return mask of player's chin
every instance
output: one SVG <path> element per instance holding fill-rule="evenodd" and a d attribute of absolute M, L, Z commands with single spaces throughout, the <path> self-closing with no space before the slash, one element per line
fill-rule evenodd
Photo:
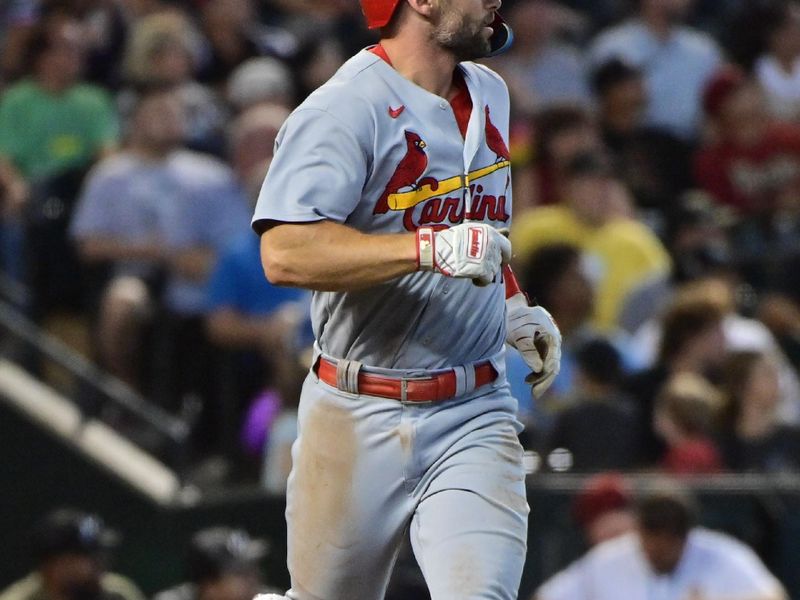
<path fill-rule="evenodd" d="M 482 35 L 478 35 L 465 42 L 450 48 L 459 61 L 464 61 L 475 60 L 487 57 L 491 52 L 491 45 L 488 37 L 484 38 Z"/>

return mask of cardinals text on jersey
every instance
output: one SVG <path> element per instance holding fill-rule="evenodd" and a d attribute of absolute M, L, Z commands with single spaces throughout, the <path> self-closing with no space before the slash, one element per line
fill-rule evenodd
<path fill-rule="evenodd" d="M 428 143 L 417 133 L 408 129 L 403 132 L 405 140 L 405 152 L 387 183 L 373 210 L 373 214 L 384 214 L 390 211 L 403 211 L 403 225 L 406 230 L 413 231 L 424 225 L 444 228 L 467 220 L 507 222 L 510 218 L 506 208 L 506 193 L 510 184 L 510 156 L 507 145 L 500 132 L 491 120 L 489 105 L 484 108 L 485 118 L 485 141 L 488 148 L 496 157 L 494 162 L 470 171 L 467 175 L 459 174 L 440 179 L 424 175 L 429 169 Z M 505 170 L 505 177 L 500 179 L 494 174 Z M 496 189 L 500 181 L 503 189 Z"/>

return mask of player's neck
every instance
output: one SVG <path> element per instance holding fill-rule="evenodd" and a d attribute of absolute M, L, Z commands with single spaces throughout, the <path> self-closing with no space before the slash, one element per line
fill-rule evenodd
<path fill-rule="evenodd" d="M 453 85 L 453 75 L 457 62 L 454 56 L 434 43 L 424 32 L 413 30 L 406 30 L 399 33 L 394 37 L 381 40 L 381 44 L 390 60 L 393 67 L 403 76 L 417 85 L 434 94 L 444 98 L 449 98 L 451 94 Z"/>

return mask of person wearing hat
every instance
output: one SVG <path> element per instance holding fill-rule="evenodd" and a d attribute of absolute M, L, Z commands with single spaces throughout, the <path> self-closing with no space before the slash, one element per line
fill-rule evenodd
<path fill-rule="evenodd" d="M 604 472 L 589 477 L 573 501 L 571 508 L 571 516 L 580 527 L 588 544 L 591 548 L 635 529 L 634 499 L 632 490 L 623 475 L 613 472 Z"/>
<path fill-rule="evenodd" d="M 533 600 L 641 600 L 645 598 L 657 598 L 664 600 L 786 600 L 787 596 L 781 584 L 769 571 L 753 550 L 742 542 L 726 534 L 698 526 L 698 510 L 694 498 L 675 484 L 665 481 L 654 485 L 642 494 L 635 504 L 636 524 L 632 530 L 595 546 L 589 553 L 544 583 L 536 592 Z"/>
<path fill-rule="evenodd" d="M 251 600 L 257 594 L 278 591 L 265 588 L 261 573 L 261 562 L 268 552 L 267 544 L 262 540 L 253 538 L 245 530 L 222 526 L 212 526 L 198 531 L 192 536 L 188 550 L 186 568 L 187 581 L 155 594 L 153 600 Z"/>
<path fill-rule="evenodd" d="M 698 184 L 718 202 L 735 210 L 738 214 L 751 217 L 768 216 L 781 209 L 800 189 L 800 125 L 786 122 L 777 122 L 769 116 L 765 96 L 759 85 L 736 66 L 726 66 L 718 71 L 704 89 L 703 104 L 706 116 L 715 133 L 711 142 L 701 148 L 694 158 L 694 175 Z"/>
<path fill-rule="evenodd" d="M 117 533 L 107 528 L 99 516 L 72 509 L 60 508 L 46 515 L 35 528 L 32 534 L 33 557 L 36 563 L 35 570 L 0 593 L 0 600 L 144 600 L 144 596 L 133 582 L 123 576 L 106 570 L 106 564 L 110 550 L 116 546 L 119 538 Z"/>
<path fill-rule="evenodd" d="M 603 152 L 589 151 L 574 156 L 566 165 L 560 203 L 536 208 L 516 217 L 510 234 L 520 272 L 525 270 L 524 264 L 535 251 L 545 245 L 556 243 L 572 243 L 588 254 L 593 265 L 594 282 L 596 286 L 596 307 L 591 321 L 594 327 L 601 332 L 613 331 L 619 324 L 620 317 L 626 302 L 645 287 L 656 287 L 667 280 L 670 270 L 670 259 L 667 251 L 654 233 L 642 223 L 629 216 L 630 210 L 629 192 L 618 178 L 609 158 Z"/>

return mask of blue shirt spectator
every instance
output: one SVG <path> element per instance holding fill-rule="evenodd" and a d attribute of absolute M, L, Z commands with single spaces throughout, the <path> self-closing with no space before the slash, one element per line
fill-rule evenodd
<path fill-rule="evenodd" d="M 259 238 L 251 232 L 247 231 L 233 240 L 222 253 L 210 279 L 207 292 L 208 311 L 223 308 L 229 308 L 251 316 L 267 316 L 287 302 L 299 301 L 305 292 L 299 289 L 272 285 L 264 276 L 259 255 Z"/>
<path fill-rule="evenodd" d="M 91 174 L 77 207 L 71 226 L 71 235 L 81 242 L 92 238 L 111 240 L 138 248 L 148 245 L 159 246 L 173 254 L 195 248 L 206 248 L 218 253 L 235 232 L 248 230 L 249 211 L 247 203 L 229 168 L 215 159 L 179 149 L 163 161 L 146 161 L 131 153 L 121 153 L 102 162 Z M 167 277 L 164 300 L 167 308 L 181 315 L 200 314 L 205 308 L 205 282 L 174 271 Z M 142 258 L 148 253 L 131 252 L 131 258 L 114 261 L 114 274 L 146 277 L 158 268 L 163 259 Z"/>

